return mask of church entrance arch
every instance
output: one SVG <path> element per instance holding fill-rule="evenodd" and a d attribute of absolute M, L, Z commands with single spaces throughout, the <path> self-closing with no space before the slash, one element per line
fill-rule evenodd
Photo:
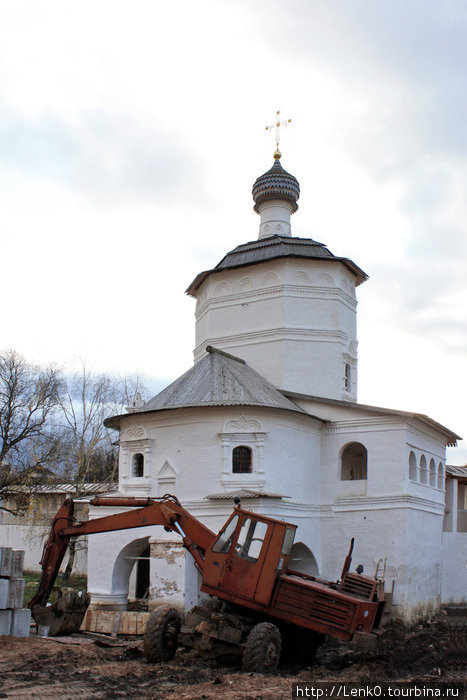
<path fill-rule="evenodd" d="M 311 550 L 302 542 L 297 542 L 293 544 L 289 560 L 289 568 L 293 570 L 313 576 L 319 576 L 319 568 L 316 560 Z"/>
<path fill-rule="evenodd" d="M 112 574 L 112 594 L 122 594 L 128 597 L 130 582 L 130 577 L 135 565 L 137 565 L 136 574 L 136 595 L 138 596 L 142 590 L 146 591 L 149 585 L 149 560 L 146 561 L 146 557 L 149 557 L 149 536 L 134 540 L 123 547 L 119 553 L 115 561 Z M 143 562 L 142 566 L 139 565 Z"/>

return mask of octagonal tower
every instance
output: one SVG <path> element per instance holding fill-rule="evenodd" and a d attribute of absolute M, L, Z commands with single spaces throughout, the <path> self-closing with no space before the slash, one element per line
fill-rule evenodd
<path fill-rule="evenodd" d="M 367 279 L 366 274 L 349 259 L 333 255 L 326 246 L 312 239 L 292 237 L 290 216 L 297 211 L 300 188 L 297 179 L 283 169 L 280 160 L 281 154 L 276 150 L 273 166 L 256 180 L 253 186 L 254 210 L 261 216 L 258 240 L 243 244 L 231 251 L 213 268 L 198 274 L 186 292 L 197 299 L 195 362 L 205 355 L 208 344 L 241 357 L 280 390 L 340 400 L 357 401 L 357 380 L 356 287 Z"/>

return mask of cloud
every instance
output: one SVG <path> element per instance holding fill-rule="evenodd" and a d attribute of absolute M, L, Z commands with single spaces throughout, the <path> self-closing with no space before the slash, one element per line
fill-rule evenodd
<path fill-rule="evenodd" d="M 173 205 L 178 197 L 193 202 L 203 197 L 202 173 L 203 166 L 179 136 L 147 121 L 139 115 L 112 114 L 102 111 L 89 111 L 78 114 L 69 119 L 55 112 L 51 114 L 44 113 L 34 119 L 28 119 L 23 115 L 4 108 L 0 120 L 0 148 L 2 152 L 2 169 L 18 172 L 29 177 L 49 180 L 90 198 L 95 202 L 111 200 L 116 203 L 130 199 L 147 200 L 153 203 Z"/>

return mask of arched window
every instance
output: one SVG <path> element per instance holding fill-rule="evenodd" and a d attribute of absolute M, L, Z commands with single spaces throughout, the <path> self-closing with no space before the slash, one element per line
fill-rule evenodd
<path fill-rule="evenodd" d="M 413 481 L 417 481 L 418 479 L 418 473 L 417 464 L 415 455 L 413 451 L 411 451 L 409 457 L 409 479 Z"/>
<path fill-rule="evenodd" d="M 341 480 L 363 480 L 367 479 L 367 450 L 361 443 L 353 442 L 346 446 L 342 454 L 341 463 Z"/>
<path fill-rule="evenodd" d="M 438 466 L 438 489 L 444 489 L 444 471 L 442 463 L 440 462 Z"/>
<path fill-rule="evenodd" d="M 420 459 L 420 482 L 424 484 L 427 484 L 428 480 L 427 476 L 428 472 L 427 467 L 427 463 L 425 455 L 422 455 Z"/>
<path fill-rule="evenodd" d="M 238 446 L 233 449 L 232 458 L 232 473 L 251 473 L 252 469 L 252 452 L 251 448 L 244 446 Z"/>
<path fill-rule="evenodd" d="M 132 475 L 135 477 L 144 477 L 144 455 L 140 453 L 135 453 L 132 458 Z"/>
<path fill-rule="evenodd" d="M 435 462 L 433 458 L 431 458 L 430 463 L 429 475 L 430 485 L 431 486 L 435 487 L 436 485 L 436 469 Z"/>

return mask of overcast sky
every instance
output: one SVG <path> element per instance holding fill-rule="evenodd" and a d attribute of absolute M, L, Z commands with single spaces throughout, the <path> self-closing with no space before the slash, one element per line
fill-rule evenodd
<path fill-rule="evenodd" d="M 271 165 L 274 144 L 265 129 L 278 109 L 293 120 L 282 139 L 283 164 L 301 183 L 300 210 L 292 219 L 293 234 L 324 242 L 334 254 L 351 258 L 371 276 L 359 290 L 359 398 L 360 402 L 425 413 L 461 435 L 467 436 L 466 366 L 467 354 L 467 0 L 181 0 L 174 2 L 151 0 L 74 2 L 6 0 L 0 4 L 0 178 L 2 313 L 0 348 L 13 347 L 34 362 L 72 367 L 82 356 L 96 371 L 143 372 L 152 386 L 161 388 L 191 366 L 194 341 L 194 301 L 183 292 L 199 271 L 213 267 L 230 248 L 257 237 L 259 218 L 252 210 L 251 185 Z M 448 451 L 451 464 L 467 463 L 467 447 Z"/>

